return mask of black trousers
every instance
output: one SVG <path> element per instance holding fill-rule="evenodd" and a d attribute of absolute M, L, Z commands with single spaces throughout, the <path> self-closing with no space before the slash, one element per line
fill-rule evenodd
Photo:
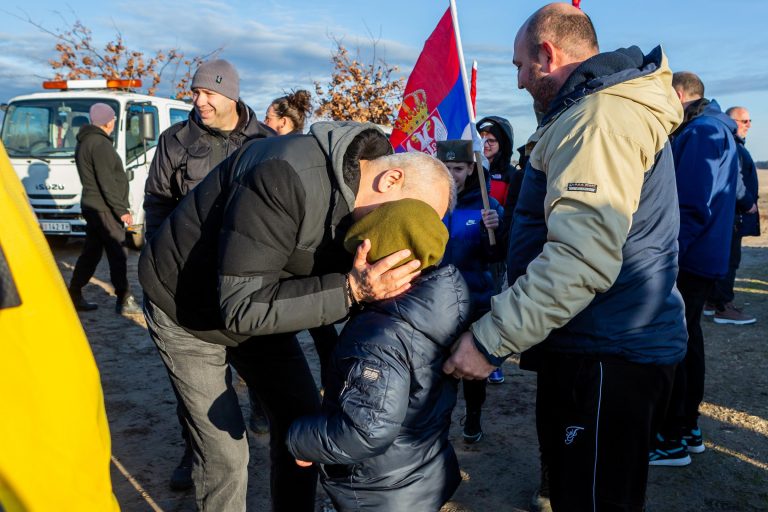
<path fill-rule="evenodd" d="M 110 278 L 115 290 L 116 295 L 120 298 L 124 297 L 129 291 L 129 285 L 127 277 L 127 253 L 124 245 L 125 239 L 125 232 L 122 223 L 110 212 L 100 212 L 84 210 L 83 215 L 86 221 L 86 236 L 82 251 L 76 263 L 71 279 L 69 287 L 72 292 L 78 293 L 88 282 L 94 274 L 103 252 L 106 252 L 110 271 Z"/>
<path fill-rule="evenodd" d="M 715 281 L 712 291 L 708 299 L 709 302 L 716 306 L 718 310 L 722 310 L 725 304 L 733 301 L 735 297 L 734 290 L 735 279 L 737 271 L 740 265 L 742 252 L 742 237 L 739 233 L 740 227 L 740 223 L 735 224 L 731 242 L 728 273 L 722 278 Z"/>
<path fill-rule="evenodd" d="M 674 375 L 674 365 L 664 366 L 631 363 L 615 359 L 547 353 L 543 356 L 538 374 L 536 416 L 543 463 L 549 467 L 551 504 L 555 511 L 640 511 L 644 510 L 651 436 L 658 432 L 658 424 L 667 405 Z"/>
<path fill-rule="evenodd" d="M 467 412 L 480 412 L 486 399 L 487 379 L 483 379 L 479 380 L 462 380 Z"/>
<path fill-rule="evenodd" d="M 678 439 L 682 429 L 696 427 L 699 415 L 698 409 L 703 399 L 705 376 L 705 364 L 704 341 L 701 325 L 701 318 L 704 305 L 714 286 L 714 280 L 686 272 L 681 270 L 678 275 L 677 285 L 685 304 L 685 314 L 688 337 L 686 357 L 677 367 L 669 409 L 661 431 L 665 438 Z"/>

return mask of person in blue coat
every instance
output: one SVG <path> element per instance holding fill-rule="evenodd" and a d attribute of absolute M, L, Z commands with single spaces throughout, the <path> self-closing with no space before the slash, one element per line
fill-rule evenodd
<path fill-rule="evenodd" d="M 321 482 L 338 512 L 369 510 L 436 512 L 452 495 L 461 481 L 457 457 L 448 437 L 452 411 L 456 402 L 458 380 L 442 373 L 441 368 L 450 353 L 450 347 L 469 320 L 469 292 L 460 272 L 452 265 L 436 269 L 449 235 L 438 214 L 427 204 L 412 198 L 385 203 L 351 227 L 344 245 L 352 253 L 363 240 L 370 240 L 369 261 L 377 261 L 398 250 L 408 248 L 421 263 L 422 273 L 406 292 L 393 298 L 370 303 L 353 314 L 341 333 L 330 363 L 321 414 L 299 418 L 291 425 L 286 444 L 300 466 L 319 463 Z"/>
<path fill-rule="evenodd" d="M 685 315 L 688 338 L 686 355 L 676 368 L 670 403 L 654 447 L 649 455 L 649 465 L 684 466 L 691 463 L 690 453 L 704 452 L 702 433 L 698 426 L 699 406 L 703 399 L 705 371 L 704 340 L 700 323 L 704 305 L 714 287 L 715 281 L 727 275 L 736 204 L 736 192 L 739 169 L 735 122 L 722 112 L 717 102 L 704 97 L 704 84 L 693 72 L 674 72 L 672 84 L 684 108 L 684 122 L 671 137 L 680 214 L 678 273 L 676 283 L 685 304 Z"/>
<path fill-rule="evenodd" d="M 741 245 L 743 236 L 760 236 L 760 221 L 757 203 L 759 186 L 756 167 L 752 158 L 745 146 L 746 135 L 751 127 L 750 111 L 743 107 L 738 106 L 727 109 L 725 113 L 737 123 L 737 134 L 736 138 L 739 160 L 740 176 L 737 184 L 736 213 L 727 275 L 717 281 L 702 314 L 713 317 L 714 323 L 740 325 L 754 324 L 757 318 L 745 313 L 734 304 L 734 287 L 735 277 L 741 261 Z"/>
<path fill-rule="evenodd" d="M 471 317 L 473 322 L 489 310 L 491 297 L 496 293 L 497 287 L 491 267 L 492 263 L 502 261 L 505 255 L 507 229 L 503 222 L 504 209 L 495 198 L 489 197 L 489 209 L 484 209 L 478 176 L 475 172 L 472 142 L 467 140 L 448 140 L 437 142 L 437 158 L 444 162 L 453 175 L 457 190 L 457 204 L 455 209 L 447 213 L 443 220 L 449 230 L 449 239 L 442 265 L 452 264 L 458 268 L 469 285 L 472 309 Z M 465 442 L 471 444 L 480 441 L 483 436 L 481 420 L 483 405 L 486 399 L 487 382 L 501 383 L 504 379 L 501 368 L 497 368 L 487 380 L 462 380 L 466 407 L 466 413 L 462 435 Z M 497 240 L 495 245 L 489 245 L 488 229 L 493 229 Z"/>

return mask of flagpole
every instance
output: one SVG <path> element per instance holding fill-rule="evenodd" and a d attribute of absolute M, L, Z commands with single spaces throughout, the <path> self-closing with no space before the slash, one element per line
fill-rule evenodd
<path fill-rule="evenodd" d="M 475 129 L 476 120 L 469 93 L 469 89 L 464 58 L 456 7 L 455 0 L 449 0 L 450 4 L 451 16 L 456 42 L 459 59 L 460 71 L 464 89 L 465 100 L 472 129 Z M 475 160 L 475 165 L 478 176 L 484 210 L 490 210 L 490 206 L 486 184 L 485 173 L 482 164 L 481 146 L 480 151 L 474 150 Z M 496 245 L 496 241 L 495 234 L 493 229 L 488 229 L 489 243 L 492 247 Z"/>

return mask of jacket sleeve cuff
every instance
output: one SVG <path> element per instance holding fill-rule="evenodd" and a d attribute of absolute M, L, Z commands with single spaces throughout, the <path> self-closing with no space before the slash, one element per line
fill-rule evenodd
<path fill-rule="evenodd" d="M 473 335 L 473 341 L 475 346 L 490 363 L 495 366 L 499 367 L 510 354 L 502 355 L 500 351 L 503 350 L 498 336 L 493 337 L 492 333 L 488 331 L 486 318 L 490 318 L 490 315 L 486 315 L 470 326 L 470 330 Z"/>

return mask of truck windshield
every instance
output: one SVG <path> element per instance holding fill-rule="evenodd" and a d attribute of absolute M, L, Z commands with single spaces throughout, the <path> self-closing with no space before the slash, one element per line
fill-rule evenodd
<path fill-rule="evenodd" d="M 110 105 L 117 114 L 119 123 L 120 110 L 118 102 L 93 98 L 68 98 L 64 99 L 46 99 L 22 100 L 11 103 L 4 116 L 1 138 L 10 157 L 65 158 L 73 158 L 77 141 L 76 136 L 81 127 L 89 123 L 89 109 L 94 103 L 101 102 Z"/>

